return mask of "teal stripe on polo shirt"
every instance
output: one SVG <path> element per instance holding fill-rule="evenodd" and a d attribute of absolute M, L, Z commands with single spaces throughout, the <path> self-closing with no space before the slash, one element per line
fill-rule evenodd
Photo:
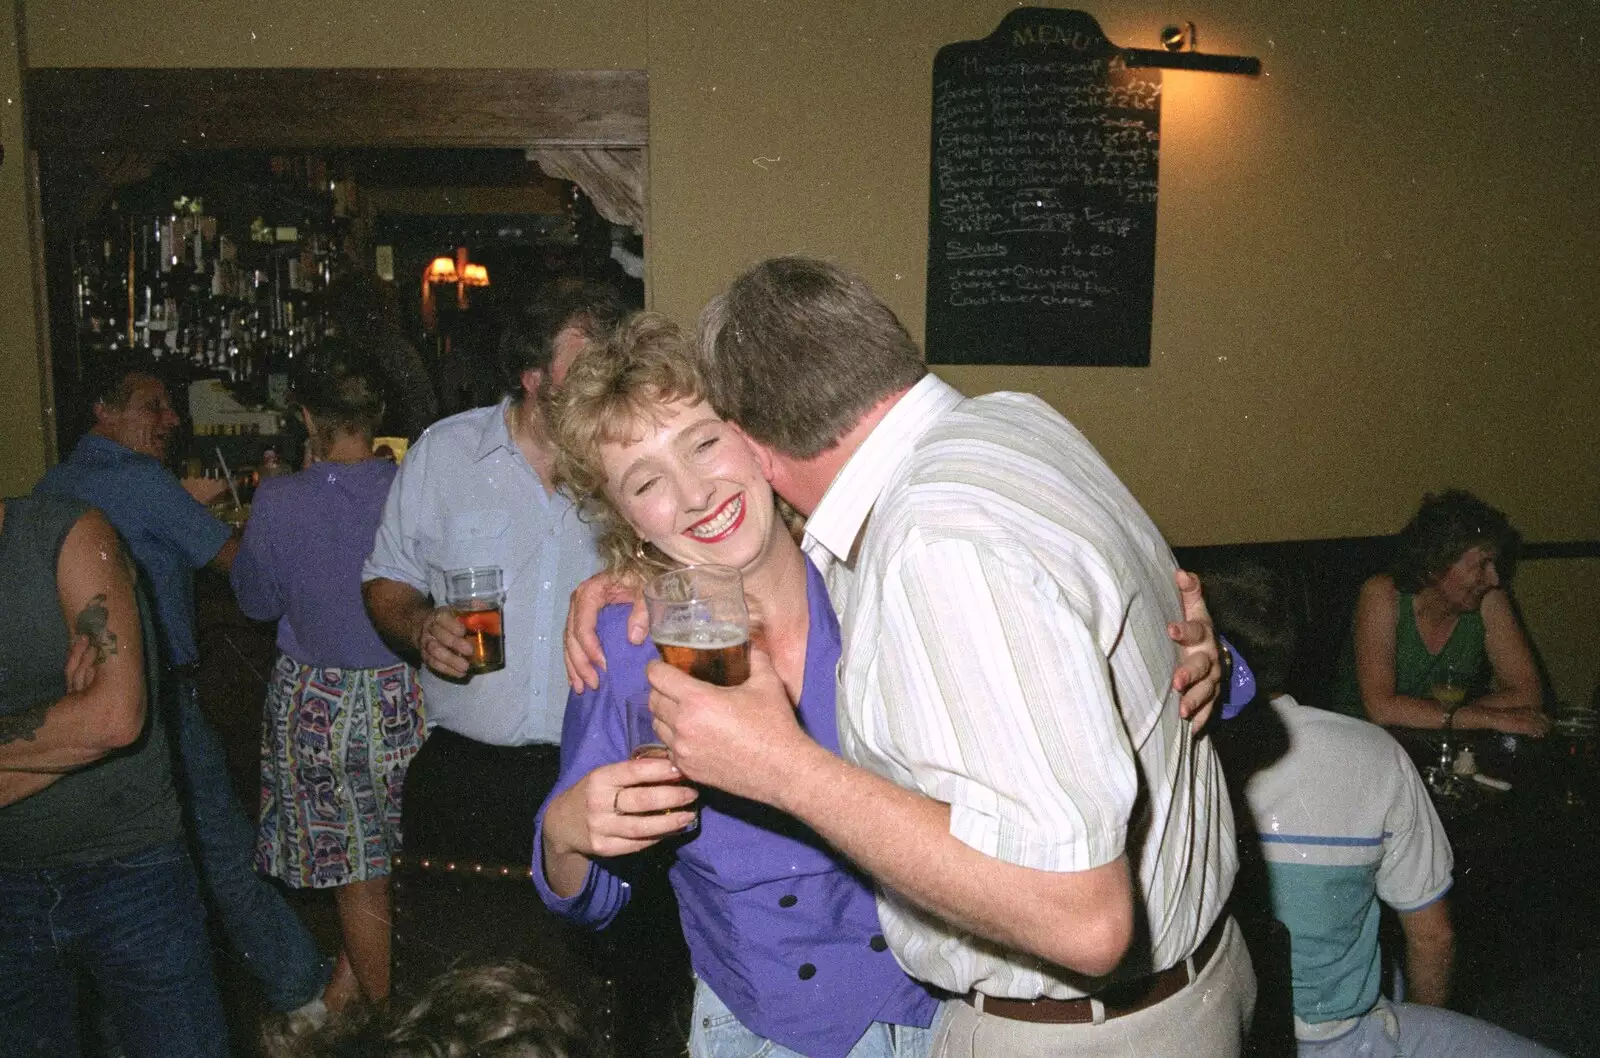
<path fill-rule="evenodd" d="M 1377 999 L 1382 976 L 1377 937 L 1380 915 L 1374 880 L 1378 863 L 1335 865 L 1311 863 L 1268 862 L 1274 914 L 1291 932 L 1291 962 L 1295 1014 L 1305 1022 L 1316 1023 L 1352 1017 L 1367 1011 Z"/>

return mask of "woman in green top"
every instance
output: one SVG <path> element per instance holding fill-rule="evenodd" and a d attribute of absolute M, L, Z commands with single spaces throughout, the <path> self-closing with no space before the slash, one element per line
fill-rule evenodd
<path fill-rule="evenodd" d="M 1401 533 L 1390 572 L 1372 577 L 1363 585 L 1354 617 L 1352 645 L 1342 662 L 1335 703 L 1338 708 L 1385 726 L 1424 729 L 1480 729 L 1541 738 L 1547 731 L 1539 679 L 1528 643 L 1514 615 L 1507 592 L 1501 587 L 1497 563 L 1520 538 L 1502 513 L 1463 490 L 1426 495 L 1418 513 Z"/>

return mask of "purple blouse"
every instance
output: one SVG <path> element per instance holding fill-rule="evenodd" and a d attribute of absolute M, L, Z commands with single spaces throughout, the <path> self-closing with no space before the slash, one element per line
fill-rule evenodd
<path fill-rule="evenodd" d="M 694 970 L 749 1030 L 812 1058 L 843 1058 L 874 1021 L 925 1027 L 931 1023 L 939 1000 L 902 971 L 881 935 L 872 885 L 803 824 L 772 809 L 710 789 L 701 790 L 700 829 L 679 846 L 669 872 Z M 627 606 L 613 606 L 601 613 L 598 630 L 608 663 L 598 690 L 570 696 L 562 734 L 561 773 L 551 798 L 569 788 L 595 767 L 627 759 L 621 707 L 627 696 L 648 690 L 644 666 L 658 655 L 652 644 L 633 646 L 626 637 Z M 838 752 L 835 706 L 835 670 L 840 654 L 840 631 L 820 575 L 808 562 L 809 635 L 798 715 L 802 725 L 823 747 Z M 603 863 L 592 864 L 583 888 L 571 898 L 558 897 L 547 885 L 542 858 L 542 830 L 549 799 L 539 811 L 533 864 L 535 884 L 548 907 L 569 920 L 593 928 L 605 927 L 629 901 L 631 888 Z"/>
<path fill-rule="evenodd" d="M 370 551 L 397 466 L 385 459 L 372 459 L 352 464 L 321 462 L 288 477 L 264 479 L 257 491 L 230 578 L 241 610 L 253 620 L 278 620 L 277 645 L 285 654 L 302 664 L 325 668 L 381 668 L 401 661 L 381 641 L 365 611 L 360 590 L 360 570 Z"/>

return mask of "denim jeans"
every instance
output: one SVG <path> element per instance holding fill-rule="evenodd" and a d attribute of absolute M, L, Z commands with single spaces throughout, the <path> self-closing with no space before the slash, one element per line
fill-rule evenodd
<path fill-rule="evenodd" d="M 194 869 L 182 842 L 171 842 L 119 859 L 63 868 L 0 869 L 0 1055 L 75 1058 L 79 1053 L 78 974 L 90 973 L 127 1058 L 224 1058 L 228 1054 L 227 1029 L 216 985 Z"/>
<path fill-rule="evenodd" d="M 276 888 L 254 871 L 256 830 L 234 795 L 222 741 L 202 713 L 194 680 L 177 676 L 171 680 L 173 697 L 171 721 L 175 728 L 184 802 L 198 855 L 202 886 L 217 914 L 231 952 L 242 960 L 264 987 L 267 1003 L 277 1012 L 288 1012 L 320 996 L 331 975 L 331 962 L 321 957 L 307 929 Z"/>
<path fill-rule="evenodd" d="M 688 1051 L 691 1058 L 805 1058 L 799 1053 L 758 1035 L 744 1026 L 705 982 L 697 978 Z M 846 1058 L 925 1058 L 930 1052 L 934 1029 L 873 1022 L 848 1054 Z M 818 1011 L 818 1017 L 827 1017 L 827 1011 Z"/>

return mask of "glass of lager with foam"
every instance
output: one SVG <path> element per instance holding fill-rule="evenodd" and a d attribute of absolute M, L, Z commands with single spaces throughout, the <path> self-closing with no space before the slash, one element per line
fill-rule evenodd
<path fill-rule="evenodd" d="M 645 587 L 651 637 L 666 662 L 698 679 L 720 686 L 736 686 L 749 677 L 749 621 L 741 575 L 732 567 L 708 564 L 688 566 L 656 576 Z"/>

